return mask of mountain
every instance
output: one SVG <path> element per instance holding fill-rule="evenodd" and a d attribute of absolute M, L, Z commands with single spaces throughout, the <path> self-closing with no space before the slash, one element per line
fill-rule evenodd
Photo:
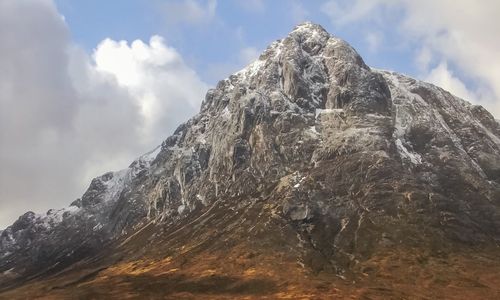
<path fill-rule="evenodd" d="M 27 212 L 0 234 L 0 298 L 17 299 L 117 298 L 188 299 L 289 298 L 293 299 L 374 298 L 388 299 L 415 298 L 498 298 L 500 293 L 500 124 L 481 106 L 473 105 L 436 86 L 396 73 L 370 68 L 348 43 L 329 34 L 319 25 L 305 23 L 298 26 L 285 38 L 272 43 L 255 62 L 224 80 L 206 94 L 199 113 L 183 124 L 155 150 L 137 159 L 125 170 L 107 173 L 93 180 L 84 195 L 65 209 L 50 210 L 44 215 Z"/>

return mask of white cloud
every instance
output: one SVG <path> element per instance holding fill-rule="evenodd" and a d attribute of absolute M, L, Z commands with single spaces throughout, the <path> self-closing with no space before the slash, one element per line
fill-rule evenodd
<path fill-rule="evenodd" d="M 399 1 L 391 0 L 361 0 L 349 1 L 329 0 L 322 6 L 323 10 L 336 24 L 363 23 L 377 24 L 389 15 L 397 15 L 401 17 L 399 23 L 391 24 L 391 28 L 399 28 L 400 37 L 411 43 L 422 48 L 417 54 L 416 61 L 429 64 L 424 68 L 423 77 L 428 77 L 432 60 L 447 61 L 449 65 L 453 65 L 462 76 L 478 83 L 478 90 L 469 95 L 479 95 L 480 99 L 467 99 L 483 105 L 498 116 L 500 115 L 500 66 L 500 39 L 496 38 L 500 24 L 498 17 L 500 13 L 500 2 L 496 0 L 470 1 L 466 0 L 443 0 L 439 1 L 427 0 L 417 1 L 403 0 Z M 465 85 L 469 90 L 476 89 Z"/>
<path fill-rule="evenodd" d="M 424 72 L 428 71 L 430 66 L 432 62 L 433 56 L 432 52 L 426 47 L 421 47 L 418 51 L 415 60 L 416 65 L 419 70 L 419 71 Z"/>
<path fill-rule="evenodd" d="M 439 86 L 455 95 L 464 99 L 476 99 L 479 97 L 472 92 L 468 90 L 464 83 L 449 69 L 446 62 L 442 62 L 433 69 L 429 71 L 424 80 Z"/>
<path fill-rule="evenodd" d="M 173 48 L 166 46 L 163 38 L 154 35 L 150 40 L 149 45 L 137 40 L 128 45 L 126 41 L 117 42 L 110 39 L 105 40 L 99 44 L 93 55 L 95 62 L 96 70 L 113 75 L 119 85 L 127 89 L 134 98 L 144 120 L 142 137 L 149 137 L 143 142 L 150 143 L 165 133 L 164 128 L 172 128 L 184 120 L 188 112 L 193 112 L 197 110 L 205 92 L 209 87 L 198 78 L 196 73 L 185 64 L 179 53 Z"/>
<path fill-rule="evenodd" d="M 28 210 L 43 211 L 51 207 L 62 207 L 81 195 L 91 178 L 107 171 L 124 168 L 136 157 L 157 145 L 173 131 L 177 125 L 196 112 L 208 86 L 199 79 L 196 73 L 185 64 L 181 56 L 162 39 L 156 36 L 147 43 L 138 40 L 130 43 L 108 39 L 101 42 L 90 56 L 70 41 L 68 28 L 51 1 L 24 0 L 20 1 L 0 1 L 0 100 L 0 202 L 0 228 L 9 224 L 19 215 Z"/>
<path fill-rule="evenodd" d="M 164 9 L 168 23 L 173 23 L 200 24 L 210 22 L 216 16 L 217 0 L 196 1 L 198 0 L 172 0 L 174 1 L 169 1 L 164 4 Z"/>

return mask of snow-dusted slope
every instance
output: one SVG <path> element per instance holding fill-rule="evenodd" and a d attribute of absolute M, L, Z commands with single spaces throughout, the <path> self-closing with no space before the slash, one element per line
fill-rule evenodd
<path fill-rule="evenodd" d="M 132 199 L 126 199 L 120 198 L 133 187 L 133 182 L 145 176 L 149 171 L 151 163 L 159 152 L 160 146 L 134 161 L 128 168 L 115 172 L 109 172 L 94 179 L 81 199 L 77 199 L 67 208 L 49 210 L 46 214 L 36 214 L 32 212 L 28 212 L 22 216 L 12 225 L 0 233 L 0 256 L 2 269 L 7 265 L 15 266 L 25 259 L 33 259 L 40 262 L 43 267 L 48 267 L 74 254 L 91 251 L 88 247 L 98 247 L 101 243 L 123 234 L 143 216 L 144 206 Z M 114 217 L 112 213 L 121 207 L 127 207 L 127 211 Z M 122 220 L 133 215 L 137 219 L 127 220 Z M 16 274 L 12 269 L 9 276 Z"/>
<path fill-rule="evenodd" d="M 500 127 L 493 117 L 482 106 L 475 106 L 435 86 L 396 73 L 380 71 L 380 73 L 385 77 L 391 89 L 395 130 L 393 135 L 395 139 L 402 158 L 414 165 L 423 164 L 431 168 L 435 160 L 440 160 L 445 163 L 450 160 L 460 160 L 465 168 L 476 171 L 479 176 L 499 183 L 500 175 L 500 161 L 498 157 L 500 146 Z"/>

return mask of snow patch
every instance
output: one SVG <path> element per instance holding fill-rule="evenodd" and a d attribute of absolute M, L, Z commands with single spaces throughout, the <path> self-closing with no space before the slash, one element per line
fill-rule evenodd
<path fill-rule="evenodd" d="M 306 178 L 306 176 L 303 176 L 299 178 L 300 174 L 297 172 L 295 173 L 294 173 L 291 179 L 292 179 L 292 182 L 296 182 L 296 184 L 292 187 L 295 188 L 299 188 Z"/>
<path fill-rule="evenodd" d="M 104 183 L 106 187 L 106 191 L 103 198 L 105 202 L 110 202 L 108 201 L 116 200 L 123 189 L 131 174 L 131 169 L 125 169 L 113 173 L 112 178 Z"/>
<path fill-rule="evenodd" d="M 231 115 L 231 111 L 230 113 L 229 109 L 227 105 L 223 110 L 221 114 L 221 117 L 228 119 L 230 119 Z"/>
<path fill-rule="evenodd" d="M 139 160 L 150 163 L 151 162 L 155 159 L 161 150 L 161 145 L 158 146 L 152 150 L 141 156 L 137 159 Z"/>
<path fill-rule="evenodd" d="M 344 109 L 316 109 L 315 112 L 315 116 L 316 120 L 321 114 L 335 114 L 342 115 L 340 114 L 344 113 Z"/>
<path fill-rule="evenodd" d="M 422 159 L 420 155 L 419 154 L 410 152 L 403 144 L 401 140 L 402 139 L 397 138 L 395 142 L 399 153 L 401 157 L 401 158 L 409 160 L 412 164 L 417 165 L 422 163 Z"/>
<path fill-rule="evenodd" d="M 35 218 L 34 222 L 38 225 L 45 229 L 49 230 L 56 226 L 63 221 L 64 218 L 77 212 L 81 209 L 73 205 L 65 208 L 59 209 L 52 209 L 48 210 L 46 214 L 35 214 Z"/>
<path fill-rule="evenodd" d="M 309 131 L 313 133 L 314 134 L 319 135 L 319 133 L 316 129 L 316 126 L 311 126 L 309 129 Z"/>
<path fill-rule="evenodd" d="M 265 63 L 267 61 L 258 59 L 247 66 L 243 69 L 234 74 L 237 76 L 241 79 L 242 82 L 244 82 L 258 74 L 258 73 L 265 64 Z"/>

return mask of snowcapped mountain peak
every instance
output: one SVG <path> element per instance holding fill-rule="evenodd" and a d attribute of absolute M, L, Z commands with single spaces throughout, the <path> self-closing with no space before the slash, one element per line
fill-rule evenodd
<path fill-rule="evenodd" d="M 293 37 L 299 40 L 304 42 L 308 42 L 325 43 L 329 39 L 333 37 L 320 25 L 310 22 L 303 22 L 294 28 L 289 35 L 289 37 Z"/>
<path fill-rule="evenodd" d="M 181 125 L 160 146 L 137 159 L 125 170 L 105 174 L 93 180 L 82 198 L 73 203 L 71 210 L 52 211 L 43 218 L 29 212 L 0 234 L 0 273 L 7 270 L 23 276 L 49 270 L 56 271 L 101 252 L 104 243 L 114 253 L 127 250 L 127 255 L 117 255 L 120 260 L 132 253 L 162 253 L 168 249 L 173 256 L 194 249 L 200 253 L 223 253 L 221 257 L 230 258 L 227 252 L 257 244 L 259 253 L 281 251 L 314 272 L 354 272 L 352 267 L 390 246 L 434 245 L 440 251 L 459 243 L 496 243 L 500 238 L 500 125 L 484 108 L 472 105 L 435 86 L 392 72 L 371 69 L 348 43 L 331 35 L 318 25 L 307 22 L 299 25 L 286 37 L 271 44 L 256 61 L 220 82 L 207 93 L 199 113 Z"/>

